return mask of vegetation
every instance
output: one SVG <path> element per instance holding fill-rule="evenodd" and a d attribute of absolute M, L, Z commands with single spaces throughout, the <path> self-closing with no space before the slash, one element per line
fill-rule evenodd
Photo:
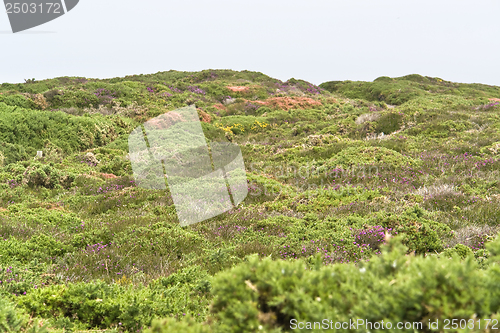
<path fill-rule="evenodd" d="M 500 240 L 497 236 L 500 223 L 500 87 L 449 82 L 438 78 L 410 75 L 398 78 L 381 77 L 372 82 L 332 81 L 316 86 L 302 80 L 281 81 L 253 71 L 207 70 L 199 72 L 174 71 L 101 80 L 73 77 L 0 85 L 0 332 L 192 332 L 259 332 L 324 331 L 326 327 L 292 328 L 292 323 L 343 322 L 358 318 L 371 322 L 420 323 L 422 327 L 397 329 L 336 329 L 340 332 L 493 332 L 495 320 L 500 320 Z M 248 196 L 238 207 L 205 221 L 181 228 L 170 190 L 147 190 L 136 185 L 128 152 L 128 137 L 134 128 L 159 115 L 194 103 L 208 143 L 226 140 L 240 145 L 248 178 Z M 458 319 L 458 327 L 445 329 L 445 319 Z M 439 328 L 428 325 L 439 320 Z"/>

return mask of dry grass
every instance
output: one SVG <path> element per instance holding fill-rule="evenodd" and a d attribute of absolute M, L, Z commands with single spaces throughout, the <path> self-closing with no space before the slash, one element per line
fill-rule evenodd
<path fill-rule="evenodd" d="M 445 245 L 445 248 L 453 247 L 457 244 L 462 244 L 470 247 L 471 246 L 477 247 L 477 242 L 485 238 L 490 238 L 494 237 L 500 230 L 500 226 L 489 226 L 486 225 L 482 226 L 466 226 L 455 231 L 455 237 L 447 241 Z"/>

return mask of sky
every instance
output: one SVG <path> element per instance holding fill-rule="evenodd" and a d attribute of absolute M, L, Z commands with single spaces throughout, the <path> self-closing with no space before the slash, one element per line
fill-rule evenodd
<path fill-rule="evenodd" d="M 0 82 L 18 83 L 33 78 L 38 80 L 63 76 L 81 76 L 89 78 L 109 78 L 137 74 L 147 74 L 170 70 L 187 71 L 198 71 L 206 69 L 225 69 L 258 71 L 284 81 L 293 78 L 306 80 L 314 84 L 335 80 L 371 81 L 381 76 L 395 77 L 412 74 L 436 77 L 455 82 L 488 84 L 500 86 L 500 18 L 500 1 L 494 0 L 430 0 L 300 0 L 212 0 L 185 0 L 181 1 L 159 0 L 80 0 L 79 4 L 67 14 L 45 24 L 13 35 L 6 11 L 0 12 Z"/>

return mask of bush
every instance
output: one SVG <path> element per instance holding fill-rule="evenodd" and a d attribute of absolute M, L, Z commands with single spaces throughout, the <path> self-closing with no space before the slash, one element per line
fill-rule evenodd
<path fill-rule="evenodd" d="M 458 255 L 461 259 L 465 259 L 466 257 L 470 255 L 474 255 L 473 251 L 468 247 L 462 244 L 456 244 L 455 247 L 446 249 L 442 254 L 447 257 L 451 257 L 454 255 Z"/>
<path fill-rule="evenodd" d="M 109 143 L 118 137 L 125 130 L 109 119 L 99 115 L 84 117 L 73 116 L 62 112 L 43 111 L 26 109 L 4 105 L 6 104 L 0 102 L 0 142 L 9 143 L 13 145 L 19 145 L 26 148 L 30 147 L 35 151 L 40 149 L 45 146 L 46 138 L 49 138 L 53 145 L 63 149 L 64 153 L 69 153 L 104 145 Z"/>
<path fill-rule="evenodd" d="M 26 160 L 30 159 L 36 155 L 36 149 L 31 147 L 26 147 L 19 144 L 14 144 L 0 141 L 0 150 L 4 156 L 4 165 L 6 165 L 17 162 L 22 160 Z"/>
<path fill-rule="evenodd" d="M 398 215 L 383 212 L 379 212 L 370 222 L 371 224 L 380 225 L 386 228 L 391 228 L 393 233 L 400 235 L 403 234 L 403 244 L 408 247 L 409 251 L 415 251 L 416 254 L 422 254 L 428 252 L 439 252 L 443 251 L 443 240 L 449 238 L 453 235 L 452 230 L 445 224 L 423 218 L 425 211 L 417 205 L 412 208 L 407 209 L 404 214 Z"/>
<path fill-rule="evenodd" d="M 7 105 L 11 106 L 15 106 L 23 108 L 36 108 L 36 106 L 34 102 L 24 96 L 17 94 L 13 95 L 0 95 L 0 103 L 4 103 Z"/>
<path fill-rule="evenodd" d="M 4 298 L 0 296 L 0 332 L 19 332 L 23 324 L 24 319 L 22 315 L 17 311 L 15 307 L 11 302 Z"/>
<path fill-rule="evenodd" d="M 377 121 L 377 123 L 375 129 L 376 133 L 382 133 L 386 134 L 386 135 L 396 131 L 401 128 L 403 116 L 401 114 L 395 113 L 389 113 L 380 117 Z"/>
<path fill-rule="evenodd" d="M 38 162 L 35 162 L 28 166 L 25 170 L 22 175 L 22 183 L 30 187 L 43 187 L 51 189 L 55 188 L 59 186 L 66 188 L 70 187 L 77 175 L 71 173 L 67 174 L 63 174 L 58 170 L 50 165 L 43 164 Z"/>
<path fill-rule="evenodd" d="M 179 321 L 174 318 L 155 319 L 152 323 L 152 326 L 144 331 L 142 333 L 169 333 L 173 332 L 194 333 L 207 333 L 214 332 L 213 328 L 195 321 L 192 317 L 188 315 L 181 321 Z"/>
<path fill-rule="evenodd" d="M 66 245 L 43 234 L 34 236 L 26 242 L 17 239 L 11 236 L 10 238 L 0 242 L 0 252 L 3 258 L 0 259 L 0 263 L 10 263 L 16 260 L 22 263 L 27 263 L 34 259 L 37 259 L 45 261 L 50 260 L 51 257 L 64 255 L 64 254 L 73 250 L 71 246 Z"/>
<path fill-rule="evenodd" d="M 321 322 L 325 318 L 334 318 L 337 323 L 360 317 L 369 322 L 419 322 L 423 325 L 417 331 L 428 331 L 427 322 L 449 318 L 469 320 L 473 314 L 482 319 L 498 315 L 498 301 L 492 303 L 500 289 L 499 285 L 492 286 L 498 279 L 493 276 L 498 269 L 483 272 L 476 269 L 477 265 L 472 257 L 462 262 L 457 258 L 450 260 L 404 256 L 408 249 L 401 244 L 402 237 L 395 237 L 382 247 L 382 255 L 358 266 L 352 264 L 321 267 L 306 270 L 303 261 L 287 262 L 267 260 L 259 260 L 256 255 L 249 257 L 249 261 L 218 275 L 214 281 L 214 298 L 211 309 L 213 319 L 220 324 L 220 332 L 255 332 L 261 328 L 268 332 L 290 329 L 293 318 L 298 322 Z M 393 329 L 388 332 L 414 332 L 414 330 Z"/>
<path fill-rule="evenodd" d="M 129 288 L 106 284 L 99 281 L 95 283 L 84 283 L 50 286 L 32 291 L 19 300 L 19 304 L 25 308 L 29 313 L 46 318 L 56 318 L 60 317 L 77 318 L 89 328 L 99 327 L 103 328 L 120 326 L 126 329 L 131 329 L 135 330 L 150 323 L 151 317 L 151 301 L 144 300 L 149 296 L 142 291 L 134 292 Z"/>
<path fill-rule="evenodd" d="M 336 169 L 340 166 L 344 169 L 348 169 L 353 166 L 360 165 L 360 166 L 367 165 L 387 165 L 391 167 L 418 166 L 420 162 L 419 160 L 403 155 L 393 150 L 382 147 L 348 147 L 335 155 L 331 159 L 326 162 L 325 167 L 332 169 Z"/>
<path fill-rule="evenodd" d="M 188 283 L 184 284 L 179 281 L 176 285 L 169 288 L 164 287 L 161 282 L 154 282 L 148 287 L 138 286 L 134 287 L 132 284 L 122 283 L 109 284 L 103 281 L 98 280 L 91 283 L 69 283 L 65 285 L 51 285 L 44 288 L 31 290 L 27 295 L 19 298 L 19 304 L 30 314 L 44 318 L 57 318 L 60 322 L 65 318 L 70 319 L 70 323 L 80 323 L 89 328 L 119 328 L 123 330 L 133 331 L 150 326 L 153 319 L 158 316 L 178 315 L 184 313 L 192 316 L 205 311 L 206 304 L 199 295 L 193 293 L 192 286 Z"/>

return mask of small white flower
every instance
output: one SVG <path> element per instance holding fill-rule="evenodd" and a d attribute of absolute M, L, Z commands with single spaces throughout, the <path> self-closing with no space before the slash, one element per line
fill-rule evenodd
<path fill-rule="evenodd" d="M 396 260 L 395 260 L 392 265 L 392 267 L 396 268 L 397 265 Z"/>
<path fill-rule="evenodd" d="M 322 300 L 320 299 L 322 298 L 318 297 L 317 296 L 316 301 L 320 302 Z"/>
<path fill-rule="evenodd" d="M 264 328 L 262 327 L 264 326 L 260 325 L 258 326 L 259 330 L 262 330 Z"/>
<path fill-rule="evenodd" d="M 365 273 L 366 269 L 366 267 L 365 269 L 364 267 L 360 269 L 361 274 L 362 273 Z"/>

